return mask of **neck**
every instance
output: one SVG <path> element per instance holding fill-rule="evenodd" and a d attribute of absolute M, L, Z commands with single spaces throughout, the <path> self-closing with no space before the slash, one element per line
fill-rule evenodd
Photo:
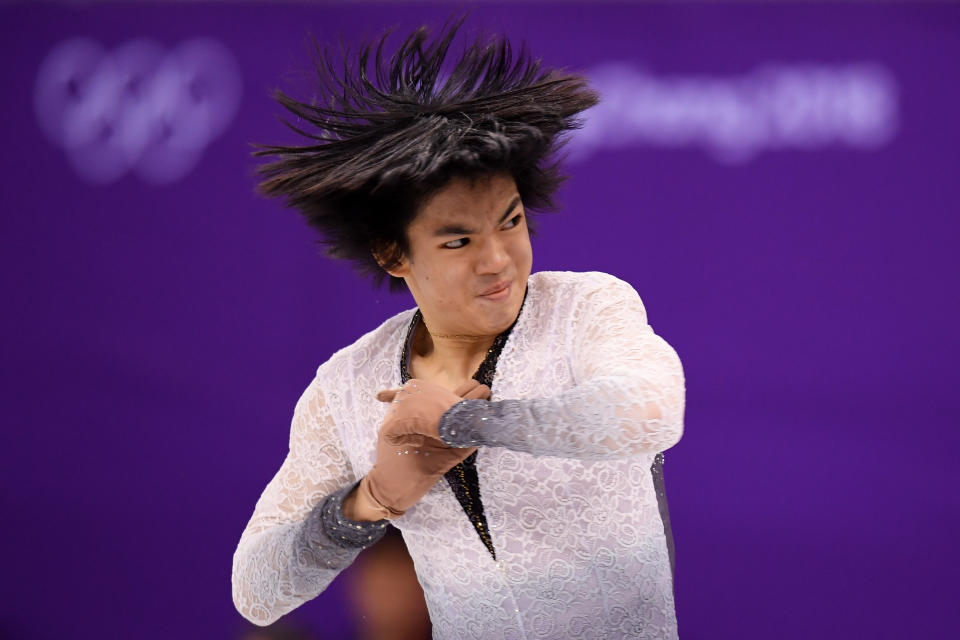
<path fill-rule="evenodd" d="M 488 335 L 450 334 L 430 331 L 429 320 L 425 319 L 418 326 L 413 340 L 412 349 L 419 358 L 430 362 L 430 367 L 443 377 L 466 380 L 472 376 L 499 334 Z"/>

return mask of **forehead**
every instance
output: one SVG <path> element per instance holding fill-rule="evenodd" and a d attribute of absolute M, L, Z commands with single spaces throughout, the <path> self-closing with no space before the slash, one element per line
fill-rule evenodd
<path fill-rule="evenodd" d="M 517 187 L 512 177 L 508 174 L 483 175 L 485 176 L 456 177 L 433 194 L 420 208 L 410 226 L 418 226 L 444 224 L 453 221 L 466 221 L 490 217 L 499 218 L 503 213 L 503 209 L 517 194 Z"/>

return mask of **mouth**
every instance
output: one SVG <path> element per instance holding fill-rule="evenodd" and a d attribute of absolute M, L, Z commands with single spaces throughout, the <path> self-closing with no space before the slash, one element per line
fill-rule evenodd
<path fill-rule="evenodd" d="M 511 284 L 510 280 L 504 280 L 483 291 L 479 296 L 489 299 L 498 300 L 506 297 L 510 294 Z"/>

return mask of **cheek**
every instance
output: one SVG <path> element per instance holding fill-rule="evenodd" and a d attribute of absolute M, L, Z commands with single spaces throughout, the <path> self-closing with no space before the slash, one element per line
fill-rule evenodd
<path fill-rule="evenodd" d="M 435 265 L 429 270 L 421 274 L 422 289 L 428 289 L 431 297 L 440 305 L 447 307 L 457 307 L 462 305 L 462 292 L 467 290 L 469 284 L 463 277 L 464 268 L 457 261 L 445 261 Z"/>
<path fill-rule="evenodd" d="M 532 262 L 532 248 L 527 234 L 517 240 L 513 245 L 511 251 L 512 257 L 515 263 L 519 266 L 528 267 Z"/>

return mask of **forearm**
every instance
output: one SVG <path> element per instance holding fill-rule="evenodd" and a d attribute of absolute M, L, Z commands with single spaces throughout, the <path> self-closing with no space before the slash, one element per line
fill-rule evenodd
<path fill-rule="evenodd" d="M 450 446 L 499 446 L 536 455 L 589 459 L 608 459 L 666 450 L 681 438 L 683 426 L 683 389 L 629 375 L 598 378 L 554 396 L 529 399 L 512 399 L 496 401 L 466 400 L 457 404 L 443 415 L 438 429 L 442 440 Z"/>

